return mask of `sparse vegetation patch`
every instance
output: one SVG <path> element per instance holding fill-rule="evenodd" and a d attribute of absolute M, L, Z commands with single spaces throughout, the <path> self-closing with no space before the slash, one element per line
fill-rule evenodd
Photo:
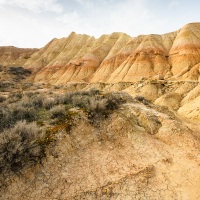
<path fill-rule="evenodd" d="M 45 150 L 47 146 L 56 141 L 56 137 L 58 133 L 65 134 L 69 134 L 75 124 L 74 120 L 78 113 L 79 109 L 86 114 L 90 122 L 94 125 L 105 119 L 116 109 L 122 104 L 131 99 L 129 95 L 121 92 L 113 93 L 107 93 L 103 94 L 101 91 L 94 89 L 84 91 L 70 92 L 63 94 L 59 94 L 52 92 L 29 92 L 15 91 L 10 93 L 7 98 L 0 96 L 0 132 L 1 130 L 0 139 L 0 172 L 11 171 L 16 172 L 20 170 L 25 166 L 28 166 L 40 162 L 45 155 Z M 74 112 L 74 107 L 77 112 Z"/>

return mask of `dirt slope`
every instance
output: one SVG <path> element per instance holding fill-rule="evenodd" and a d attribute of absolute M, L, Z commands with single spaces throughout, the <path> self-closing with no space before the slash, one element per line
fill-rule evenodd
<path fill-rule="evenodd" d="M 199 185 L 200 187 L 200 166 L 199 151 L 200 133 L 193 124 L 182 121 L 172 113 L 161 107 L 150 104 L 145 105 L 139 102 L 132 102 L 124 105 L 118 110 L 107 120 L 102 122 L 99 127 L 90 124 L 84 114 L 80 111 L 73 110 L 79 113 L 75 119 L 76 124 L 72 131 L 69 135 L 62 132 L 57 135 L 57 142 L 54 148 L 49 150 L 48 158 L 43 161 L 43 166 L 39 165 L 35 168 L 24 170 L 20 176 L 15 176 L 7 177 L 8 185 L 3 194 L 2 199 L 86 199 L 164 199 L 168 200 L 181 199 L 189 199 L 196 200 L 200 198 Z"/>

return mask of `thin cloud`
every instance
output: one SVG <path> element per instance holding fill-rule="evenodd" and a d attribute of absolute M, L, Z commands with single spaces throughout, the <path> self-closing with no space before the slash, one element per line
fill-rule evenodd
<path fill-rule="evenodd" d="M 67 25 L 71 28 L 81 26 L 82 19 L 81 18 L 79 14 L 77 14 L 79 13 L 75 11 L 73 12 L 66 13 L 61 16 L 57 17 L 56 19 L 62 23 L 66 24 Z"/>
<path fill-rule="evenodd" d="M 91 0 L 75 0 L 75 1 L 83 6 L 87 7 L 88 8 L 92 8 L 94 4 Z"/>
<path fill-rule="evenodd" d="M 169 7 L 173 8 L 179 6 L 180 5 L 180 1 L 176 0 L 174 0 L 169 3 Z"/>
<path fill-rule="evenodd" d="M 26 9 L 33 12 L 38 13 L 46 11 L 58 13 L 61 13 L 63 10 L 63 8 L 61 4 L 56 0 L 33 0 L 35 1 L 27 0 L 0 0 L 0 5 L 8 6 L 17 7 L 21 8 Z"/>
<path fill-rule="evenodd" d="M 200 2 L 196 0 L 191 4 L 191 3 L 185 0 L 166 0 L 168 1 L 159 0 L 79 0 L 0 0 L 0 45 L 10 45 L 22 47 L 42 47 L 53 38 L 67 37 L 72 31 L 82 34 L 86 34 L 97 37 L 103 34 L 109 34 L 113 32 L 124 32 L 134 37 L 140 34 L 147 34 L 154 33 L 161 34 L 177 30 L 187 23 L 196 21 L 200 18 L 200 14 L 199 10 Z"/>
<path fill-rule="evenodd" d="M 84 11 L 76 12 L 78 11 L 68 12 L 61 16 L 56 19 L 68 25 L 67 27 L 73 29 L 73 31 L 80 33 L 84 33 L 98 37 L 103 34 L 108 34 L 114 32 L 125 32 L 130 35 L 134 36 L 140 33 L 144 30 L 144 23 L 150 21 L 154 16 L 148 8 L 147 1 L 149 0 L 139 0 L 141 1 L 133 0 L 124 0 L 123 2 L 119 0 L 115 1 L 115 3 L 112 3 L 112 0 L 99 0 L 98 2 L 94 3 L 92 9 L 90 9 L 85 7 Z M 152 32 L 152 27 L 149 22 L 145 27 L 145 32 Z M 82 0 L 76 0 L 79 4 L 83 4 L 87 2 L 92 2 L 89 0 L 84 1 Z M 158 22 L 155 23 L 159 24 Z"/>
<path fill-rule="evenodd" d="M 120 29 L 124 32 L 128 32 L 134 34 L 134 35 L 141 31 L 142 28 L 144 32 L 148 32 L 151 31 L 151 27 L 147 23 L 153 19 L 156 21 L 158 20 L 154 18 L 154 17 L 153 13 L 148 9 L 147 2 L 146 0 L 142 0 L 138 1 L 134 0 L 129 0 L 127 1 L 119 4 L 115 9 L 110 12 L 109 22 L 110 26 L 110 29 L 115 30 L 120 30 Z M 145 22 L 145 28 L 144 25 L 143 25 Z"/>

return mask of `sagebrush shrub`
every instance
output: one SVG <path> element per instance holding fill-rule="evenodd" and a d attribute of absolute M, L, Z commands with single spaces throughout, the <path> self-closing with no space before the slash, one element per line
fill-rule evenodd
<path fill-rule="evenodd" d="M 11 106 L 10 111 L 12 116 L 11 117 L 14 121 L 25 120 L 29 122 L 35 121 L 37 118 L 37 112 L 34 108 L 24 107 L 22 105 L 18 104 L 13 104 L 15 105 Z"/>
<path fill-rule="evenodd" d="M 44 99 L 42 104 L 44 108 L 49 109 L 50 109 L 57 104 L 57 102 L 55 98 L 46 98 Z"/>
<path fill-rule="evenodd" d="M 10 170 L 15 172 L 19 170 L 26 165 L 38 162 L 44 155 L 44 150 L 43 146 L 40 145 L 39 141 L 42 139 L 43 135 L 41 129 L 37 127 L 36 123 L 28 123 L 25 121 L 19 121 L 13 128 L 6 130 L 2 133 L 0 135 L 0 172 L 2 173 L 3 171 Z"/>
<path fill-rule="evenodd" d="M 6 99 L 6 97 L 2 96 L 0 96 L 0 103 L 4 102 Z"/>
<path fill-rule="evenodd" d="M 32 105 L 37 108 L 41 108 L 43 105 L 44 96 L 40 95 L 39 95 L 35 97 L 34 98 L 31 102 Z"/>
<path fill-rule="evenodd" d="M 136 100 L 141 102 L 146 105 L 150 104 L 149 103 L 149 101 L 142 96 L 136 96 L 135 98 Z"/>
<path fill-rule="evenodd" d="M 4 107 L 0 107 L 0 131 L 1 131 L 5 128 L 6 128 L 10 127 L 12 122 L 10 120 L 11 116 L 10 112 L 7 108 L 6 106 Z"/>
<path fill-rule="evenodd" d="M 139 101 L 142 101 L 146 99 L 142 96 L 136 96 L 135 99 Z"/>
<path fill-rule="evenodd" d="M 50 109 L 49 113 L 50 111 L 50 116 L 52 119 L 57 118 L 63 118 L 66 114 L 66 110 L 64 105 L 58 105 L 56 106 L 55 106 L 51 109 Z"/>
<path fill-rule="evenodd" d="M 9 128 L 13 126 L 16 122 L 21 120 L 25 120 L 29 122 L 37 121 L 38 115 L 37 111 L 33 108 L 29 107 L 25 107 L 19 102 L 15 103 L 6 105 L 5 103 L 4 107 L 0 107 L 0 131 L 1 131 L 5 128 Z"/>

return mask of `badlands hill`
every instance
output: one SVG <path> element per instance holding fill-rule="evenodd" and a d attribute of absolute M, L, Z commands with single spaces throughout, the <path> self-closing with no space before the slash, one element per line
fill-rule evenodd
<path fill-rule="evenodd" d="M 200 23 L 192 23 L 186 25 L 178 31 L 161 35 L 142 35 L 133 38 L 123 33 L 113 33 L 109 35 L 102 35 L 99 39 L 86 35 L 80 35 L 73 32 L 66 38 L 58 39 L 54 39 L 45 46 L 31 56 L 23 66 L 34 71 L 34 82 L 46 82 L 54 84 L 64 84 L 68 82 L 105 82 L 109 83 L 118 82 L 134 82 L 144 78 L 153 77 L 159 75 L 165 79 L 182 80 L 199 80 L 200 46 Z"/>
<path fill-rule="evenodd" d="M 11 46 L 3 46 L 5 47 L 0 47 L 0 65 L 5 66 L 12 66 L 12 67 L 16 66 L 20 66 L 24 65 L 31 56 L 34 53 L 39 49 L 32 49 L 22 48 L 18 48 Z"/>
<path fill-rule="evenodd" d="M 55 39 L 51 41 L 44 47 L 40 49 L 21 49 L 13 47 L 0 47 L 0 65 L 17 66 L 22 66 L 33 71 L 34 76 L 33 78 L 34 82 L 42 82 L 54 84 L 64 84 L 68 82 L 105 82 L 109 83 L 120 82 L 134 82 L 146 78 L 159 76 L 166 79 L 181 80 L 192 80 L 199 81 L 200 51 L 200 23 L 189 23 L 179 30 L 174 32 L 161 35 L 142 35 L 133 38 L 123 33 L 113 33 L 109 35 L 102 35 L 99 39 L 86 35 L 82 35 L 72 32 L 67 38 Z"/>

